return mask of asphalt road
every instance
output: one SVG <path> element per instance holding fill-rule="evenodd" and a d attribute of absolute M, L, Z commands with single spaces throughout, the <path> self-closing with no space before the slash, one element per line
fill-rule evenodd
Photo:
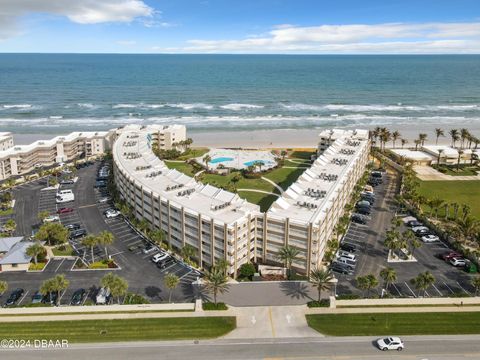
<path fill-rule="evenodd" d="M 282 339 L 246 341 L 242 340 L 232 341 L 228 340 L 200 341 L 126 343 L 72 345 L 67 349 L 31 350 L 33 349 L 1 351 L 1 358 L 7 360 L 48 358 L 52 360 L 69 358 L 70 360 L 83 359 L 107 359 L 114 358 L 118 360 L 126 359 L 193 359 L 197 360 L 250 359 L 317 359 L 321 360 L 340 359 L 344 360 L 389 359 L 447 360 L 468 359 L 480 359 L 480 336 L 420 336 L 403 338 L 406 348 L 401 352 L 396 351 L 382 352 L 373 345 L 376 338 L 370 337 L 327 338 L 319 339 L 304 338 L 300 339 Z"/>

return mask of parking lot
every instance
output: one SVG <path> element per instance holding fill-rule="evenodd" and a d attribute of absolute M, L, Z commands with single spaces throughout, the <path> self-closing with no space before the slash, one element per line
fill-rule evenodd
<path fill-rule="evenodd" d="M 396 270 L 397 280 L 389 286 L 388 291 L 393 297 L 419 297 L 419 292 L 410 281 L 422 272 L 429 271 L 435 278 L 435 282 L 427 291 L 425 295 L 433 297 L 466 294 L 471 295 L 474 291 L 470 283 L 471 276 L 462 270 L 453 266 L 439 258 L 439 255 L 450 251 L 447 245 L 440 241 L 429 243 L 422 243 L 421 247 L 415 250 L 414 256 L 417 261 L 411 262 L 387 262 L 388 250 L 384 244 L 386 231 L 390 228 L 391 221 L 397 212 L 394 198 L 397 186 L 397 179 L 395 173 L 386 173 L 383 178 L 383 183 L 375 187 L 376 200 L 372 208 L 371 219 L 365 224 L 351 223 L 341 243 L 350 243 L 356 245 L 357 262 L 353 275 L 335 274 L 339 281 L 336 289 L 337 295 L 354 294 L 362 295 L 362 291 L 356 287 L 356 277 L 371 274 L 375 275 L 379 281 L 377 291 L 380 296 L 383 285 L 383 281 L 380 276 L 380 271 L 387 266 Z M 401 225 L 400 232 L 405 231 L 408 227 Z"/>
<path fill-rule="evenodd" d="M 143 249 L 147 240 L 127 223 L 122 216 L 106 219 L 103 212 L 114 205 L 109 202 L 99 203 L 99 199 L 107 195 L 100 189 L 94 188 L 97 170 L 100 165 L 97 161 L 95 165 L 79 169 L 77 182 L 72 185 L 62 185 L 60 189 L 72 189 L 75 195 L 74 203 L 56 204 L 55 198 L 56 190 L 40 190 L 46 187 L 46 179 L 41 179 L 16 189 L 15 197 L 23 214 L 16 214 L 15 219 L 18 225 L 17 234 L 29 236 L 33 228 L 39 227 L 38 212 L 47 211 L 54 215 L 60 207 L 72 207 L 74 211 L 59 215 L 62 225 L 78 224 L 90 234 L 96 234 L 105 230 L 112 232 L 115 238 L 114 243 L 108 247 L 108 252 L 120 268 L 113 270 L 72 270 L 75 260 L 60 258 L 51 259 L 43 272 L 20 272 L 0 273 L 0 279 L 7 281 L 11 290 L 17 287 L 25 289 L 25 293 L 19 304 L 28 304 L 33 294 L 38 291 L 43 281 L 58 274 L 65 274 L 71 285 L 60 298 L 60 304 L 69 304 L 72 294 L 79 288 L 85 289 L 93 301 L 101 279 L 108 271 L 112 271 L 129 281 L 129 292 L 141 294 L 152 302 L 165 302 L 168 298 L 168 293 L 165 289 L 163 282 L 165 275 L 172 273 L 180 278 L 180 283 L 172 295 L 172 301 L 191 301 L 193 297 L 191 283 L 202 275 L 179 260 L 160 270 L 151 260 L 155 252 L 144 254 Z M 69 241 L 86 264 L 104 258 L 104 249 L 98 246 L 94 250 L 94 259 L 91 259 L 90 249 L 85 249 L 80 238 Z"/>

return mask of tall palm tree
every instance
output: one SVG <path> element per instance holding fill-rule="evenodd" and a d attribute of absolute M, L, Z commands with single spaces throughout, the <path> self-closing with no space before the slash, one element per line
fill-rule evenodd
<path fill-rule="evenodd" d="M 474 288 L 475 291 L 474 296 L 478 296 L 478 294 L 480 290 L 480 276 L 477 276 L 471 279 L 471 284 Z"/>
<path fill-rule="evenodd" d="M 471 207 L 467 204 L 462 204 L 462 220 L 465 220 L 467 217 L 471 212 Z"/>
<path fill-rule="evenodd" d="M 363 276 L 356 277 L 357 287 L 363 290 L 367 290 L 367 298 L 369 295 L 371 290 L 377 286 L 378 286 L 378 280 L 373 274 L 370 274 Z"/>
<path fill-rule="evenodd" d="M 194 256 L 196 251 L 194 247 L 188 244 L 186 244 L 182 247 L 181 252 L 183 258 L 186 262 L 190 262 L 192 257 Z"/>
<path fill-rule="evenodd" d="M 150 233 L 150 239 L 156 244 L 160 247 L 161 247 L 163 242 L 165 238 L 165 234 L 163 230 L 159 229 L 156 229 Z"/>
<path fill-rule="evenodd" d="M 56 293 L 56 304 L 54 305 L 58 305 L 60 298 L 60 292 L 61 292 L 67 289 L 69 285 L 69 280 L 67 280 L 63 274 L 61 275 L 57 275 L 53 278 L 48 279 L 43 282 L 41 287 L 40 288 L 40 293 L 45 296 L 51 293 Z"/>
<path fill-rule="evenodd" d="M 205 286 L 207 290 L 213 293 L 214 300 L 214 304 L 217 305 L 217 295 L 228 291 L 229 285 L 227 276 L 219 269 L 214 268 L 209 272 L 207 272 L 204 278 L 205 280 Z"/>
<path fill-rule="evenodd" d="M 412 284 L 414 284 L 417 290 L 422 291 L 423 291 L 423 296 L 425 296 L 428 288 L 435 282 L 435 278 L 429 271 L 425 271 L 427 272 L 421 273 L 416 277 L 417 278 L 411 279 Z"/>
<path fill-rule="evenodd" d="M 277 253 L 277 258 L 284 264 L 287 269 L 288 275 L 289 278 L 290 276 L 291 268 L 293 263 L 298 257 L 300 253 L 300 251 L 296 248 L 292 246 L 287 245 L 281 248 L 280 249 L 278 255 Z"/>
<path fill-rule="evenodd" d="M 26 250 L 26 255 L 33 257 L 35 265 L 38 261 L 38 256 L 44 253 L 45 251 L 44 247 L 39 243 L 41 242 L 36 241 L 35 243 L 29 246 Z"/>
<path fill-rule="evenodd" d="M 123 278 L 111 272 L 104 276 L 101 280 L 101 285 L 104 287 L 109 289 L 112 296 L 117 298 L 118 305 L 120 303 L 120 297 L 127 295 L 128 286 L 128 282 Z"/>
<path fill-rule="evenodd" d="M 203 158 L 202 160 L 205 164 L 208 172 L 209 169 L 209 163 L 210 163 L 212 159 L 210 155 L 206 154 Z"/>
<path fill-rule="evenodd" d="M 434 198 L 430 203 L 431 211 L 432 209 L 435 217 L 436 219 L 438 216 L 438 212 L 443 205 L 445 201 L 439 198 Z"/>
<path fill-rule="evenodd" d="M 88 235 L 82 240 L 81 244 L 86 247 L 90 248 L 91 254 L 91 261 L 94 262 L 94 248 L 99 242 L 99 240 L 97 236 L 92 235 Z"/>
<path fill-rule="evenodd" d="M 451 129 L 449 132 L 449 134 L 452 140 L 452 147 L 455 147 L 455 144 L 459 139 L 460 138 L 459 133 L 457 129 Z"/>
<path fill-rule="evenodd" d="M 388 267 L 383 269 L 380 271 L 380 277 L 383 279 L 384 283 L 384 287 L 387 292 L 388 292 L 388 290 L 389 286 L 397 280 L 397 276 L 396 271 L 392 268 Z"/>
<path fill-rule="evenodd" d="M 457 166 L 457 172 L 459 171 L 460 161 L 461 163 L 461 158 L 464 152 L 464 151 L 460 149 L 461 150 L 458 150 Z"/>
<path fill-rule="evenodd" d="M 401 145 L 403 150 L 404 146 L 408 143 L 408 140 L 402 138 L 401 141 Z"/>
<path fill-rule="evenodd" d="M 414 140 L 415 146 L 415 151 L 419 150 L 418 149 L 418 147 L 421 143 L 421 140 L 420 139 L 416 139 Z"/>
<path fill-rule="evenodd" d="M 312 270 L 310 274 L 309 281 L 312 285 L 313 286 L 317 288 L 318 294 L 318 301 L 320 302 L 321 298 L 321 294 L 323 290 L 329 290 L 331 287 L 331 282 L 333 278 L 333 277 L 330 271 L 317 268 L 313 270 Z"/>
<path fill-rule="evenodd" d="M 108 260 L 108 251 L 107 246 L 112 244 L 114 242 L 115 238 L 113 234 L 111 232 L 107 231 L 103 231 L 98 234 L 98 243 L 104 247 L 105 255 Z"/>
<path fill-rule="evenodd" d="M 419 139 L 420 141 L 422 146 L 424 146 L 425 142 L 427 139 L 427 134 L 423 133 L 420 133 L 419 136 L 418 140 Z"/>
<path fill-rule="evenodd" d="M 444 137 L 445 135 L 444 130 L 440 128 L 436 128 L 435 130 L 436 136 L 436 145 L 438 145 L 439 136 L 440 137 Z"/>
<path fill-rule="evenodd" d="M 8 289 L 8 283 L 5 281 L 0 281 L 0 295 L 4 294 Z"/>
<path fill-rule="evenodd" d="M 438 149 L 437 161 L 437 165 L 441 165 L 440 164 L 442 157 L 443 154 L 445 150 L 443 149 Z"/>
<path fill-rule="evenodd" d="M 468 130 L 469 129 L 463 128 L 461 129 L 460 129 L 461 147 L 462 148 L 464 148 L 465 143 L 465 139 L 466 140 L 469 138 L 470 134 Z"/>
<path fill-rule="evenodd" d="M 480 221 L 469 216 L 464 219 L 458 221 L 458 227 L 465 239 L 472 239 L 480 230 Z"/>
<path fill-rule="evenodd" d="M 395 148 L 395 144 L 397 140 L 401 138 L 401 134 L 398 130 L 394 131 L 391 135 L 392 142 L 393 148 Z"/>
<path fill-rule="evenodd" d="M 174 274 L 170 273 L 165 276 L 164 279 L 165 286 L 169 289 L 169 298 L 168 302 L 171 303 L 171 298 L 173 290 L 178 286 L 180 280 L 179 277 Z"/>

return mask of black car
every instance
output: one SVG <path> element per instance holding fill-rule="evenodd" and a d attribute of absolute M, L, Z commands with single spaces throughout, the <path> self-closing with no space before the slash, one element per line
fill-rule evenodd
<path fill-rule="evenodd" d="M 364 216 L 360 214 L 352 214 L 351 221 L 360 224 L 366 224 L 368 219 Z"/>
<path fill-rule="evenodd" d="M 75 230 L 70 233 L 70 239 L 75 239 L 83 237 L 87 235 L 87 233 L 85 229 L 77 229 L 79 230 Z"/>
<path fill-rule="evenodd" d="M 6 307 L 15 305 L 19 299 L 23 296 L 24 292 L 24 289 L 20 288 L 17 288 L 12 292 L 6 301 L 4 305 Z"/>
<path fill-rule="evenodd" d="M 372 171 L 371 173 L 371 177 L 374 178 L 379 178 L 381 179 L 383 175 L 382 172 L 378 171 Z"/>
<path fill-rule="evenodd" d="M 68 230 L 72 232 L 72 231 L 80 229 L 80 224 L 74 223 L 75 224 L 70 224 L 65 226 Z"/>
<path fill-rule="evenodd" d="M 43 297 L 42 302 L 42 303 L 56 305 L 58 295 L 56 291 L 53 291 L 48 293 Z"/>
<path fill-rule="evenodd" d="M 361 200 L 367 201 L 371 204 L 369 205 L 373 205 L 375 201 L 375 198 L 370 196 L 362 195 L 360 196 Z"/>
<path fill-rule="evenodd" d="M 361 208 L 357 208 L 356 211 L 358 214 L 365 215 L 370 215 L 371 213 L 371 209 L 363 207 L 359 207 Z"/>
<path fill-rule="evenodd" d="M 96 181 L 94 187 L 97 188 L 103 188 L 107 186 L 107 182 L 105 181 Z"/>
<path fill-rule="evenodd" d="M 415 227 L 424 226 L 423 223 L 422 223 L 417 220 L 410 220 L 412 221 L 408 221 L 407 225 L 412 228 Z"/>
<path fill-rule="evenodd" d="M 71 300 L 70 305 L 81 305 L 83 301 L 84 297 L 86 293 L 85 289 L 82 288 L 77 290 L 73 293 Z"/>
<path fill-rule="evenodd" d="M 375 186 L 383 183 L 382 179 L 380 178 L 373 178 L 371 177 L 368 182 L 369 185 Z"/>
<path fill-rule="evenodd" d="M 354 271 L 351 267 L 342 265 L 343 264 L 336 263 L 332 263 L 331 267 L 330 268 L 331 271 L 347 275 L 353 275 Z"/>
<path fill-rule="evenodd" d="M 176 261 L 173 257 L 169 257 L 165 259 L 158 262 L 157 262 L 156 266 L 161 269 L 163 269 L 170 265 L 171 265 L 177 262 Z"/>
<path fill-rule="evenodd" d="M 340 249 L 341 249 L 348 252 L 356 252 L 357 248 L 356 245 L 349 243 L 343 243 L 340 245 Z"/>

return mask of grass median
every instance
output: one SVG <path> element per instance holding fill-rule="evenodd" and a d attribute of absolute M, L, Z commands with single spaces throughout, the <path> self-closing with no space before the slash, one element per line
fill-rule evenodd
<path fill-rule="evenodd" d="M 307 323 L 312 328 L 323 334 L 333 336 L 380 336 L 392 334 L 397 335 L 439 335 L 462 334 L 480 334 L 480 312 L 442 312 L 440 313 L 374 313 L 352 314 L 323 314 L 307 315 Z"/>
<path fill-rule="evenodd" d="M 23 340 L 45 339 L 50 340 L 65 339 L 72 343 L 114 342 L 129 341 L 204 339 L 215 338 L 226 334 L 236 328 L 236 321 L 234 317 L 187 317 L 183 318 L 156 318 L 134 319 L 94 320 L 53 321 L 31 322 L 12 322 L 0 324 L 0 338 Z"/>

